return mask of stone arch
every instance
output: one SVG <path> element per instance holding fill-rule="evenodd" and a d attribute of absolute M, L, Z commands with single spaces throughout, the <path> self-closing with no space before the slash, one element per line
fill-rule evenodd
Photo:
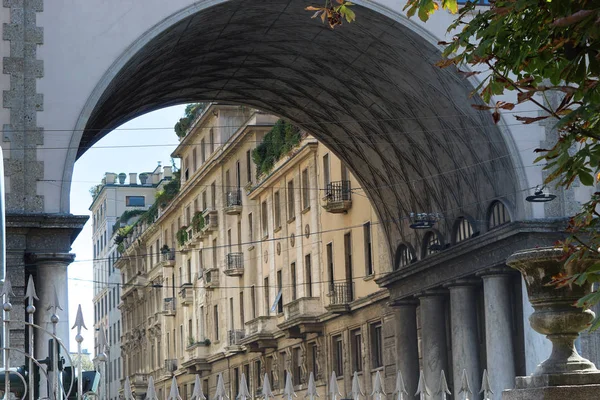
<path fill-rule="evenodd" d="M 451 70 L 440 70 L 432 64 L 441 57 L 433 37 L 404 17 L 367 1 L 359 2 L 360 19 L 333 31 L 308 17 L 303 8 L 309 1 L 266 0 L 262 2 L 249 0 L 217 0 L 209 2 L 200 2 L 164 20 L 141 37 L 111 67 L 88 100 L 78 120 L 70 146 L 73 150 L 66 159 L 61 202 L 67 202 L 73 162 L 90 146 L 112 129 L 134 117 L 166 106 L 189 102 L 214 100 L 249 105 L 280 116 L 308 130 L 347 164 L 370 198 L 382 224 L 390 256 L 395 251 L 390 244 L 409 240 L 413 236 L 405 217 L 412 212 L 442 212 L 464 209 L 473 215 L 485 214 L 486 199 L 497 197 L 515 198 L 521 189 L 515 166 L 520 160 L 501 130 L 494 126 L 488 113 L 471 109 L 469 96 L 472 86 Z M 440 230 L 449 231 L 448 223 L 442 221 Z M 346 46 L 330 46 L 334 40 Z"/>
<path fill-rule="evenodd" d="M 405 267 L 413 262 L 417 259 L 416 253 L 414 247 L 410 243 L 406 242 L 402 242 L 397 245 L 394 259 L 393 270 L 398 270 Z"/>
<path fill-rule="evenodd" d="M 479 223 L 474 218 L 467 214 L 460 214 L 454 221 L 451 233 L 451 243 L 456 244 L 466 240 L 480 233 L 479 228 Z M 465 236 L 464 227 L 465 229 L 465 222 L 467 223 L 471 231 L 467 238 L 463 237 Z M 462 232 L 459 231 L 463 228 Z"/>
<path fill-rule="evenodd" d="M 513 221 L 513 212 L 510 207 L 505 200 L 501 199 L 495 199 L 490 203 L 486 213 L 486 218 L 484 222 L 484 225 L 487 231 L 497 228 L 505 224 Z"/>
<path fill-rule="evenodd" d="M 433 245 L 437 246 L 437 249 L 433 252 L 437 253 L 441 251 L 445 248 L 446 244 L 445 238 L 439 230 L 435 229 L 428 229 L 423 235 L 420 245 L 420 253 L 421 259 L 424 259 L 433 253 L 430 252 L 430 247 Z M 437 243 L 432 243 L 434 242 L 433 237 Z"/>

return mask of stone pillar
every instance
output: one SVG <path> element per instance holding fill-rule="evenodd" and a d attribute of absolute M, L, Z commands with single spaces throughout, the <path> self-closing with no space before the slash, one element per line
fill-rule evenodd
<path fill-rule="evenodd" d="M 391 304 L 394 308 L 396 313 L 396 369 L 402 373 L 409 397 L 416 393 L 419 375 L 419 361 L 416 318 L 416 310 L 418 303 L 415 299 L 397 300 Z"/>
<path fill-rule="evenodd" d="M 450 292 L 451 312 L 451 333 L 454 393 L 455 398 L 459 398 L 459 391 L 461 387 L 463 370 L 466 370 L 470 386 L 473 391 L 472 400 L 476 400 L 480 399 L 479 389 L 482 373 L 480 367 L 476 301 L 476 285 L 480 282 L 477 280 L 467 280 L 465 279 L 454 282 L 448 286 Z"/>
<path fill-rule="evenodd" d="M 68 284 L 67 267 L 74 259 L 75 255 L 68 253 L 32 253 L 29 258 L 30 262 L 35 264 L 37 275 L 35 284 L 38 298 L 36 304 L 35 323 L 52 333 L 53 327 L 51 319 L 54 309 L 48 310 L 51 305 L 55 305 L 57 299 L 60 306 L 56 311 L 59 321 L 56 325 L 57 336 L 61 339 L 66 348 L 69 349 L 69 343 L 70 329 L 68 315 Z M 44 333 L 37 331 L 35 335 L 35 349 L 37 358 L 44 358 L 48 353 L 48 342 L 51 337 Z M 43 398 L 46 394 L 46 380 L 43 374 L 40 374 L 40 394 Z M 60 352 L 64 356 L 64 348 Z"/>
<path fill-rule="evenodd" d="M 436 398 L 435 394 L 439 388 L 441 372 L 443 370 L 448 375 L 448 365 L 445 315 L 447 295 L 445 291 L 436 291 L 426 291 L 419 297 L 420 303 L 420 318 L 422 342 L 421 342 L 423 370 L 426 382 L 429 389 L 430 395 L 426 400 L 432 400 Z"/>
<path fill-rule="evenodd" d="M 515 375 L 514 347 L 512 333 L 512 324 L 510 299 L 511 293 L 511 270 L 504 267 L 497 267 L 489 270 L 481 274 L 484 285 L 485 318 L 486 338 L 487 369 L 492 389 L 494 400 L 500 400 L 502 391 L 514 387 Z"/>

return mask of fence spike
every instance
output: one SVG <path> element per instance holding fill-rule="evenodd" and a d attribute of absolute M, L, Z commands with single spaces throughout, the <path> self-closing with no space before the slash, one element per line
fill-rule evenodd
<path fill-rule="evenodd" d="M 329 387 L 329 392 L 331 397 L 330 400 L 337 400 L 339 395 L 340 399 L 342 396 L 337 382 L 337 378 L 335 372 L 336 371 L 333 371 L 331 377 Z"/>
<path fill-rule="evenodd" d="M 218 373 L 218 378 L 216 390 L 214 400 L 218 400 L 229 399 L 229 397 L 226 390 L 223 378 L 222 373 Z"/>
<path fill-rule="evenodd" d="M 478 393 L 483 393 L 483 400 L 491 400 L 491 395 L 495 394 L 494 393 L 491 388 L 491 387 L 487 370 L 485 369 L 483 373 L 481 388 L 480 392 Z"/>
<path fill-rule="evenodd" d="M 8 276 L 5 280 L 1 290 L 0 291 L 0 296 L 7 296 L 3 298 L 5 302 L 9 302 L 9 297 L 14 297 L 14 293 L 13 291 L 11 282 Z"/>
<path fill-rule="evenodd" d="M 405 396 L 409 396 L 405 386 L 401 372 L 402 371 L 398 371 L 396 378 L 396 385 L 394 393 L 396 395 L 396 400 L 405 400 Z"/>
<path fill-rule="evenodd" d="M 448 386 L 444 370 L 441 370 L 440 381 L 440 385 L 438 390 L 437 393 L 441 395 L 441 400 L 445 400 L 447 399 L 447 395 L 451 395 L 451 393 Z"/>
<path fill-rule="evenodd" d="M 159 400 L 157 397 L 156 391 L 153 378 L 152 376 L 149 376 L 148 381 L 148 386 L 145 399 L 148 400 Z"/>
<path fill-rule="evenodd" d="M 291 373 L 287 372 L 286 375 L 286 380 L 284 389 L 283 394 L 283 398 L 286 398 L 287 400 L 291 400 L 295 397 L 297 397 L 296 392 L 295 394 L 294 390 Z"/>
<path fill-rule="evenodd" d="M 310 372 L 308 385 L 307 390 L 305 397 L 306 399 L 307 397 L 311 400 L 315 400 L 315 397 L 320 397 L 317 391 L 316 385 L 313 372 Z"/>
<path fill-rule="evenodd" d="M 268 375 L 269 374 L 265 373 L 263 381 L 262 395 L 264 396 L 264 400 L 269 400 L 269 398 L 274 398 L 274 397 L 269 380 Z"/>
<path fill-rule="evenodd" d="M 47 309 L 48 311 L 52 309 L 53 310 L 53 314 L 56 314 L 56 311 L 57 309 L 62 311 L 63 309 L 60 304 L 56 288 L 56 286 L 54 286 L 54 294 L 53 299 Z"/>
<path fill-rule="evenodd" d="M 132 391 L 129 379 L 129 377 L 126 377 L 124 384 L 123 395 L 124 399 L 127 400 L 134 400 Z"/>
<path fill-rule="evenodd" d="M 359 400 L 360 396 L 364 396 L 364 394 L 360 386 L 360 382 L 358 377 L 358 373 L 355 371 L 353 376 L 352 385 L 352 392 L 351 390 L 353 400 Z"/>
<path fill-rule="evenodd" d="M 459 395 L 463 393 L 463 400 L 470 400 L 469 396 L 473 393 L 470 387 L 468 376 L 466 369 L 463 369 L 461 381 L 461 387 L 459 391 Z"/>
<path fill-rule="evenodd" d="M 206 397 L 203 392 L 201 383 L 199 375 L 196 375 L 195 380 L 194 387 L 190 400 L 206 400 Z"/>
<path fill-rule="evenodd" d="M 417 390 L 415 394 L 415 396 L 419 395 L 420 396 L 420 400 L 426 400 L 426 397 L 430 396 L 429 390 L 426 383 L 424 376 L 423 370 L 421 370 L 420 373 Z"/>

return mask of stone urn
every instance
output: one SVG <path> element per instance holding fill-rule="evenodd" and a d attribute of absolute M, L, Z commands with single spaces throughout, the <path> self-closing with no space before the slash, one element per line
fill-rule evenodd
<path fill-rule="evenodd" d="M 574 343 L 580 332 L 590 325 L 595 315 L 591 310 L 574 306 L 578 300 L 591 291 L 591 284 L 585 284 L 581 286 L 575 284 L 559 288 L 550 283 L 554 277 L 565 270 L 562 250 L 557 248 L 538 248 L 519 251 L 508 258 L 507 265 L 520 271 L 526 283 L 529 300 L 534 308 L 534 312 L 529 319 L 532 329 L 544 335 L 552 342 L 552 352 L 549 358 L 538 366 L 532 377 L 540 377 L 545 385 L 562 384 L 568 383 L 575 384 L 595 383 L 600 379 L 600 373 L 593 363 L 579 355 L 575 348 Z M 593 260 L 581 261 L 591 264 Z M 585 268 L 584 264 L 575 267 Z"/>

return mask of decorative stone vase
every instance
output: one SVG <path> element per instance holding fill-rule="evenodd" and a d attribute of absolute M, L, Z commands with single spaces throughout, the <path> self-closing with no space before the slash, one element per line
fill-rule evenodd
<path fill-rule="evenodd" d="M 119 182 L 122 186 L 125 182 L 126 176 L 128 176 L 124 173 L 119 173 L 118 177 L 119 181 Z"/>
<path fill-rule="evenodd" d="M 592 362 L 580 356 L 574 346 L 574 342 L 582 331 L 591 323 L 595 315 L 591 310 L 574 306 L 579 299 L 591 291 L 591 284 L 565 286 L 560 289 L 550 283 L 555 275 L 565 271 L 564 262 L 560 260 L 564 253 L 559 248 L 539 248 L 519 251 L 508 258 L 507 265 L 520 271 L 525 279 L 529 299 L 535 311 L 529 318 L 530 324 L 535 331 L 545 335 L 552 343 L 552 352 L 549 358 L 538 366 L 532 377 L 540 376 L 575 375 L 589 374 L 596 375 L 600 373 Z M 593 260 L 583 261 L 592 264 Z"/>

